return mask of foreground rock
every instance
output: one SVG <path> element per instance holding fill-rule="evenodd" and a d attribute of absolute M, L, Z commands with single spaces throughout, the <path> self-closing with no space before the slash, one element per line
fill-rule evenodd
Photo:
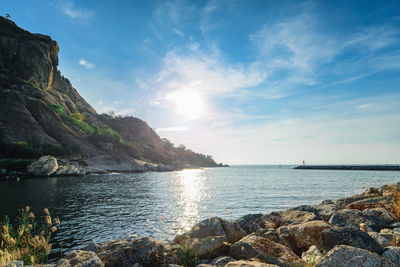
<path fill-rule="evenodd" d="M 388 224 L 379 217 L 377 216 L 366 214 L 359 210 L 355 209 L 346 209 L 340 210 L 335 212 L 331 217 L 329 221 L 331 224 L 336 225 L 342 227 L 353 227 L 358 229 L 360 224 L 363 223 L 375 231 L 379 232 L 382 228 L 387 228 Z"/>
<path fill-rule="evenodd" d="M 326 251 L 330 250 L 337 245 L 346 245 L 367 250 L 379 254 L 383 253 L 383 248 L 376 240 L 366 233 L 358 229 L 350 228 L 341 228 L 339 229 L 327 229 L 321 232 L 321 236 L 322 248 Z"/>
<path fill-rule="evenodd" d="M 85 247 L 81 250 L 94 251 L 104 264 L 109 267 L 130 267 L 135 264 L 139 264 L 143 266 L 168 266 L 169 263 L 174 264 L 179 263 L 179 255 L 183 253 L 181 247 L 174 245 L 163 244 L 149 237 L 143 237 L 145 238 L 131 239 L 125 239 L 116 241 L 112 241 L 98 244 L 92 244 Z"/>
<path fill-rule="evenodd" d="M 387 247 L 385 251 L 382 255 L 382 256 L 386 258 L 391 262 L 396 265 L 400 265 L 400 247 L 394 246 L 389 246 L 391 247 Z"/>
<path fill-rule="evenodd" d="M 363 249 L 357 248 L 352 247 L 344 245 L 340 245 L 330 250 L 316 266 L 319 267 L 378 267 L 395 267 L 395 265 L 385 258 L 379 255 Z"/>
<path fill-rule="evenodd" d="M 302 264 L 304 263 L 293 251 L 286 247 L 278 243 L 276 243 L 267 238 L 260 237 L 252 234 L 245 237 L 239 241 L 233 244 L 229 252 L 229 256 L 235 259 L 257 259 L 263 262 L 275 264 L 282 266 L 286 264 Z"/>
<path fill-rule="evenodd" d="M 32 174 L 36 176 L 49 176 L 56 172 L 58 167 L 57 159 L 51 156 L 44 156 L 33 162 L 27 167 L 27 171 Z"/>
<path fill-rule="evenodd" d="M 52 266 L 56 267 L 102 267 L 106 266 L 104 264 L 96 254 L 96 253 L 89 251 L 75 250 L 73 251 L 72 251 L 68 254 L 62 259 L 57 262 Z"/>
<path fill-rule="evenodd" d="M 230 248 L 230 244 L 236 242 L 246 235 L 246 233 L 237 222 L 230 222 L 218 217 L 207 219 L 193 226 L 189 232 L 177 236 L 174 240 L 174 242 L 179 244 L 184 247 L 189 247 L 193 248 L 195 254 L 201 258 L 206 258 L 211 259 L 222 255 L 226 255 Z"/>
<path fill-rule="evenodd" d="M 284 226 L 279 228 L 277 232 L 279 237 L 280 242 L 293 250 L 297 255 L 301 255 L 301 254 L 309 249 L 309 247 L 313 245 L 322 250 L 321 236 L 321 232 L 327 229 L 333 229 L 332 225 L 324 221 L 311 221 L 306 223 L 289 226 Z"/>

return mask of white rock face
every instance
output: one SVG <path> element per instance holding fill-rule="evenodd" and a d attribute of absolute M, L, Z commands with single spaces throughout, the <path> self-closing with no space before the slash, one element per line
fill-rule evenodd
<path fill-rule="evenodd" d="M 28 171 L 36 176 L 49 176 L 55 172 L 58 168 L 58 166 L 57 159 L 51 156 L 43 156 L 36 161 L 30 164 L 27 168 Z"/>

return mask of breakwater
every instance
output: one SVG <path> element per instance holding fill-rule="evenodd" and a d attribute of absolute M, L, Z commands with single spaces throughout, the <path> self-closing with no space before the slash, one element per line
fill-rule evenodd
<path fill-rule="evenodd" d="M 299 169 L 316 170 L 361 170 L 382 171 L 400 171 L 400 165 L 301 165 L 293 168 L 295 169 Z"/>

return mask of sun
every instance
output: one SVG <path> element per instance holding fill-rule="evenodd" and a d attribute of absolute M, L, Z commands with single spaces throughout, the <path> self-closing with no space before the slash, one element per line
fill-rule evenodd
<path fill-rule="evenodd" d="M 168 94 L 166 97 L 167 100 L 173 103 L 174 107 L 174 111 L 180 115 L 187 120 L 193 120 L 197 119 L 204 113 L 205 107 L 204 101 L 202 96 L 198 92 L 191 90 L 178 90 Z"/>

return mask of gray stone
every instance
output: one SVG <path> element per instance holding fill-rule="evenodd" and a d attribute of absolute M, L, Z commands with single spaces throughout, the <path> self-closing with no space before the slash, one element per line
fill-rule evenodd
<path fill-rule="evenodd" d="M 380 218 L 387 223 L 390 223 L 395 221 L 396 219 L 393 215 L 384 208 L 369 208 L 371 209 L 367 209 L 363 210 L 364 213 L 369 215 L 372 216 L 376 216 Z"/>
<path fill-rule="evenodd" d="M 210 263 L 210 265 L 220 267 L 224 266 L 228 263 L 232 261 L 235 261 L 232 257 L 228 256 L 220 256 L 220 257 L 213 259 Z"/>
<path fill-rule="evenodd" d="M 193 249 L 195 254 L 201 258 L 214 258 L 223 255 L 228 252 L 230 246 L 227 242 L 233 243 L 241 239 L 246 234 L 237 222 L 230 222 L 218 217 L 212 217 L 214 218 L 206 219 L 195 225 L 186 233 L 175 237 L 174 242 L 179 244 L 184 247 L 189 247 Z"/>
<path fill-rule="evenodd" d="M 260 237 L 255 235 L 256 234 L 252 234 L 245 237 L 239 241 L 233 244 L 229 251 L 229 256 L 235 259 L 239 260 L 244 259 L 244 260 L 255 259 L 265 262 L 279 265 L 290 264 L 302 264 L 304 263 L 293 251 L 286 247 L 278 243 L 276 243 L 267 238 Z"/>
<path fill-rule="evenodd" d="M 96 244 L 91 244 L 83 248 L 82 250 L 92 251 L 96 253 L 106 266 L 112 267 L 125 266 L 131 266 L 134 264 L 138 263 L 144 266 L 161 266 L 178 263 L 177 255 L 182 254 L 182 248 L 176 244 L 164 244 L 149 237 L 142 237 L 144 238 L 130 239 L 130 238 L 112 241 Z"/>
<path fill-rule="evenodd" d="M 375 253 L 380 254 L 383 252 L 383 248 L 376 240 L 366 233 L 358 229 L 352 228 L 340 228 L 338 229 L 327 229 L 321 232 L 321 238 L 322 248 L 326 251 L 330 250 L 337 245 L 346 245 L 359 248 L 368 250 Z"/>
<path fill-rule="evenodd" d="M 28 172 L 33 174 L 36 176 L 49 176 L 55 172 L 57 170 L 58 166 L 57 159 L 51 156 L 42 156 L 42 157 L 38 159 L 38 160 L 31 163 L 27 168 Z"/>
<path fill-rule="evenodd" d="M 295 210 L 287 210 L 289 211 L 285 211 L 279 212 L 279 213 L 285 225 L 292 225 L 299 224 L 311 221 L 321 220 L 321 217 L 313 212 L 309 211 Z"/>
<path fill-rule="evenodd" d="M 321 218 L 325 221 L 329 221 L 330 218 L 334 212 L 338 210 L 338 206 L 332 202 L 324 202 L 320 204 L 312 207 L 318 212 L 318 213 Z"/>
<path fill-rule="evenodd" d="M 391 262 L 397 266 L 399 266 L 400 264 L 400 247 L 394 246 L 390 246 L 386 248 L 382 255 L 382 256 L 386 258 Z"/>
<path fill-rule="evenodd" d="M 4 175 L 7 174 L 7 170 L 3 168 L 1 168 L 0 171 L 0 175 Z"/>
<path fill-rule="evenodd" d="M 389 240 L 379 233 L 373 232 L 368 232 L 369 235 L 373 238 L 383 247 L 393 246 L 393 243 Z"/>
<path fill-rule="evenodd" d="M 332 229 L 332 225 L 324 221 L 321 220 L 317 221 L 313 221 L 295 225 L 287 226 L 283 226 L 278 229 L 277 234 L 279 238 L 281 244 L 285 245 L 291 249 L 298 255 L 300 255 L 307 250 L 310 246 L 315 245 L 320 249 L 322 248 L 321 239 L 321 232 L 327 229 Z"/>
<path fill-rule="evenodd" d="M 326 254 L 322 259 L 316 266 L 319 267 L 378 267 L 394 267 L 396 266 L 385 258 L 379 255 L 366 250 L 349 246 L 344 245 L 340 245 L 335 247 Z"/>
<path fill-rule="evenodd" d="M 330 219 L 328 223 L 342 227 L 353 227 L 359 229 L 359 224 L 363 223 L 370 227 L 370 228 L 378 233 L 380 229 L 387 228 L 388 225 L 382 219 L 377 216 L 368 215 L 359 210 L 355 209 L 344 209 L 346 210 L 341 210 L 334 212 Z"/>
<path fill-rule="evenodd" d="M 96 253 L 89 251 L 78 250 L 74 250 L 69 253 L 62 259 L 55 263 L 54 267 L 73 267 L 71 266 L 78 267 L 102 267 L 106 266 L 104 264 L 96 254 Z"/>

